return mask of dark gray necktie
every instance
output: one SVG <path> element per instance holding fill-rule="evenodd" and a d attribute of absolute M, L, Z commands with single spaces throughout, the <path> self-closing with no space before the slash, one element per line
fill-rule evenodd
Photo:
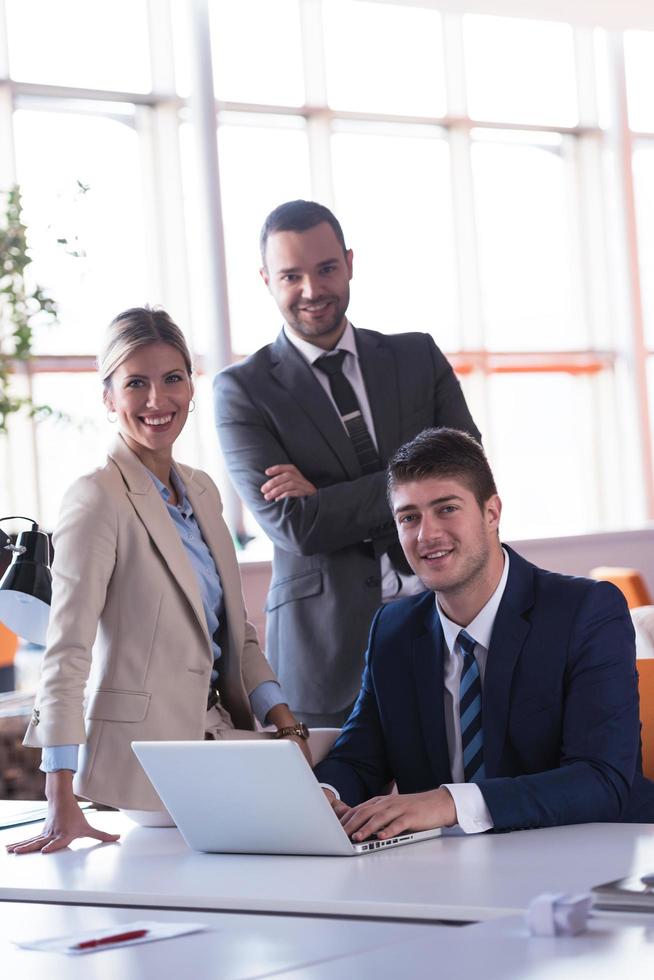
<path fill-rule="evenodd" d="M 343 373 L 343 364 L 347 351 L 338 350 L 333 353 L 320 356 L 312 365 L 328 377 L 331 393 L 347 432 L 364 475 L 380 471 L 384 468 L 362 414 L 360 406 L 353 387 Z M 390 533 L 385 541 L 378 539 L 377 545 L 380 549 L 376 554 L 387 553 L 394 569 L 406 575 L 413 573 L 394 534 Z"/>
<path fill-rule="evenodd" d="M 380 471 L 383 467 L 360 408 L 354 389 L 343 373 L 343 362 L 347 352 L 343 350 L 338 350 L 332 354 L 320 356 L 312 365 L 328 377 L 332 395 L 353 446 L 358 461 L 364 474 L 368 474 Z"/>

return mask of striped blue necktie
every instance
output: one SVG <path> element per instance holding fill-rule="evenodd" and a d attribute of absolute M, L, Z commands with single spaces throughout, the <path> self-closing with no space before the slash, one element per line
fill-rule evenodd
<path fill-rule="evenodd" d="M 458 635 L 458 642 L 462 653 L 463 661 L 460 682 L 460 712 L 464 773 L 464 782 L 476 782 L 485 778 L 483 755 L 482 706 L 482 693 L 479 669 L 474 656 L 475 641 L 463 628 Z"/>

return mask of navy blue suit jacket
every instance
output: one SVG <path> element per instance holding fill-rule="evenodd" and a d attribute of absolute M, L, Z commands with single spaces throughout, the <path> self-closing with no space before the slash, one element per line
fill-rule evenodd
<path fill-rule="evenodd" d="M 610 584 L 543 571 L 510 550 L 510 573 L 493 628 L 484 679 L 483 712 L 485 778 L 479 785 L 497 831 L 597 821 L 654 821 L 654 784 L 640 776 L 639 708 L 633 627 L 623 595 Z M 343 800 L 353 805 L 382 793 L 393 778 L 400 793 L 422 792 L 452 781 L 444 717 L 444 639 L 432 591 L 382 607 L 373 620 L 361 690 L 353 712 L 327 759 L 315 768 L 319 780 L 336 786 Z"/>

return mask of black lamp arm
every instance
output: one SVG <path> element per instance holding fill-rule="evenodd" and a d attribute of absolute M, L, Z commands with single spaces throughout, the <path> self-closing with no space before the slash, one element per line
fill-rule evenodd
<path fill-rule="evenodd" d="M 24 520 L 30 522 L 32 525 L 32 531 L 38 531 L 38 523 L 31 518 L 19 515 L 11 515 L 6 517 L 0 518 L 0 523 L 10 520 Z M 11 547 L 11 540 L 9 535 L 0 528 L 0 548 L 6 549 Z"/>

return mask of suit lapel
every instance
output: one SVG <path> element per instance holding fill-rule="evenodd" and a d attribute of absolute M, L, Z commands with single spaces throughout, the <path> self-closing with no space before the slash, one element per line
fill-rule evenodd
<path fill-rule="evenodd" d="M 492 778 L 498 774 L 507 729 L 513 672 L 531 627 L 525 614 L 534 604 L 533 567 L 505 545 L 510 557 L 509 574 L 506 587 L 493 626 L 484 680 L 483 703 L 484 757 L 486 776 Z"/>
<path fill-rule="evenodd" d="M 422 630 L 413 639 L 413 663 L 422 732 L 433 771 L 434 777 L 439 783 L 451 781 L 451 776 L 444 710 L 444 638 L 434 599 L 432 594 L 427 614 L 422 621 Z"/>
<path fill-rule="evenodd" d="M 109 453 L 122 474 L 127 486 L 127 496 L 176 582 L 186 597 L 209 643 L 210 641 L 198 581 L 176 528 L 158 491 L 146 469 L 137 457 L 118 436 Z"/>
<path fill-rule="evenodd" d="M 297 403 L 300 409 L 311 418 L 314 424 L 340 461 L 349 480 L 361 477 L 361 470 L 351 442 L 343 425 L 329 398 L 315 377 L 311 368 L 299 352 L 287 339 L 282 331 L 272 346 L 271 352 L 273 360 L 271 373 Z"/>
<path fill-rule="evenodd" d="M 398 408 L 400 401 L 395 359 L 389 347 L 385 346 L 380 338 L 372 334 L 355 330 L 355 338 L 360 360 L 360 364 L 373 419 L 379 454 L 385 464 L 400 444 L 400 416 Z"/>

